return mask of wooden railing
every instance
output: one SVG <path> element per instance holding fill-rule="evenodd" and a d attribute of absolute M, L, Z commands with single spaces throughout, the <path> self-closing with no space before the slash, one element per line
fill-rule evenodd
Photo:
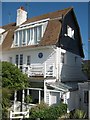
<path fill-rule="evenodd" d="M 45 63 L 43 64 L 31 64 L 33 65 L 23 67 L 23 72 L 27 74 L 28 74 L 29 77 L 32 76 L 30 77 L 35 76 L 43 76 L 45 78 L 49 76 L 52 77 L 56 76 L 55 75 L 55 65 L 53 64 L 47 65 L 49 64 Z"/>
<path fill-rule="evenodd" d="M 14 119 L 23 118 L 29 118 L 29 110 L 28 110 L 24 112 L 14 112 L 10 111 L 10 120 Z"/>

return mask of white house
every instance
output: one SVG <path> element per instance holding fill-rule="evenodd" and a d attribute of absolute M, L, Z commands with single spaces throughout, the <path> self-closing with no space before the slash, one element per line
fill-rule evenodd
<path fill-rule="evenodd" d="M 81 62 L 84 55 L 82 46 L 82 42 L 80 33 L 80 29 L 74 12 L 73 8 L 67 8 L 63 10 L 60 10 L 50 13 L 28 19 L 27 18 L 27 13 L 22 6 L 17 11 L 17 16 L 16 23 L 13 23 L 3 26 L 0 29 L 0 43 L 2 46 L 2 54 L 1 61 L 8 61 L 16 65 L 20 68 L 22 72 L 27 74 L 30 79 L 31 88 L 26 88 L 26 90 L 22 92 L 25 93 L 27 89 L 27 94 L 31 94 L 32 96 L 33 102 L 34 104 L 39 102 L 40 103 L 42 99 L 43 101 L 49 105 L 56 104 L 60 102 L 63 98 L 63 102 L 68 104 L 68 111 L 70 111 L 74 109 L 79 107 L 79 98 L 78 87 L 78 83 L 83 81 L 87 78 L 83 75 L 82 70 Z M 16 98 L 15 96 L 14 102 L 19 101 Z M 24 94 L 22 98 L 24 103 Z M 14 105 L 14 109 L 15 111 L 15 107 Z"/>

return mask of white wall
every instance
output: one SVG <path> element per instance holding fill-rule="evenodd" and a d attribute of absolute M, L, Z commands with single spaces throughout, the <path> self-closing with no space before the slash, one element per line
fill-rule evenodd
<path fill-rule="evenodd" d="M 26 65 L 26 58 L 29 54 L 31 57 L 31 65 L 36 64 L 42 65 L 43 67 L 43 72 L 46 72 L 44 71 L 45 67 L 45 62 L 47 65 L 46 64 L 47 69 L 46 67 L 47 70 L 51 64 L 52 66 L 54 63 L 54 73 L 56 77 L 56 79 L 58 79 L 64 81 L 76 81 L 81 80 L 81 81 L 86 79 L 87 78 L 83 75 L 81 67 L 81 57 L 77 55 L 73 54 L 70 52 L 64 50 L 60 48 L 55 48 L 57 49 L 50 47 L 52 48 L 48 47 L 42 47 L 38 48 L 32 48 L 34 49 L 29 48 L 23 49 L 19 49 L 11 51 L 3 52 L 3 59 L 4 61 L 8 61 L 10 56 L 11 57 L 13 58 L 13 64 L 15 64 L 15 57 L 18 53 L 18 55 L 23 54 L 24 58 L 24 60 L 23 64 Z M 61 63 L 61 52 L 64 52 L 65 54 L 65 56 L 64 63 Z M 43 57 L 41 58 L 38 57 L 38 53 L 39 53 L 41 52 L 43 53 Z M 76 63 L 75 61 L 75 57 L 77 57 Z"/>
<path fill-rule="evenodd" d="M 88 82 L 83 82 L 85 83 L 79 83 L 79 97 L 81 100 L 79 104 L 79 107 L 85 111 L 87 113 L 88 106 L 87 103 L 84 103 L 84 91 L 88 91 Z"/>
<path fill-rule="evenodd" d="M 76 81 L 81 80 L 81 81 L 86 79 L 86 78 L 82 72 L 81 59 L 81 57 L 77 55 L 67 51 L 64 51 L 65 55 L 65 59 L 64 63 L 60 63 L 60 71 L 61 69 L 60 74 L 61 72 L 60 77 L 62 80 L 63 81 Z M 75 57 L 77 57 L 76 62 L 75 61 Z M 62 49 L 61 50 L 62 52 Z"/>
<path fill-rule="evenodd" d="M 30 56 L 31 57 L 30 64 L 31 62 L 30 66 L 28 66 L 31 70 L 31 66 L 34 65 L 34 66 L 36 65 L 40 65 L 43 67 L 42 70 L 44 75 L 46 70 L 45 69 L 45 62 L 47 67 L 46 66 L 47 71 L 49 66 L 54 64 L 55 67 L 56 57 L 56 53 L 52 47 L 51 48 L 49 47 L 44 48 L 40 47 L 42 48 L 37 48 L 31 49 L 33 48 L 24 49 L 20 49 L 9 51 L 3 52 L 2 54 L 4 55 L 2 57 L 3 61 L 9 61 L 9 58 L 12 57 L 12 63 L 15 64 L 15 59 L 16 55 L 24 54 L 23 55 L 23 60 L 24 58 L 23 63 L 24 64 L 22 65 L 27 66 L 26 64 L 27 60 L 27 56 Z M 43 57 L 41 58 L 38 57 L 38 55 L 41 51 L 43 53 Z M 55 68 L 54 70 L 56 71 Z M 55 72 L 54 73 L 55 75 Z"/>
<path fill-rule="evenodd" d="M 66 102 L 64 103 L 67 103 L 68 107 L 68 112 L 72 110 L 80 108 L 79 107 L 79 97 L 78 90 L 76 91 L 67 92 L 64 96 L 64 100 L 66 95 Z"/>

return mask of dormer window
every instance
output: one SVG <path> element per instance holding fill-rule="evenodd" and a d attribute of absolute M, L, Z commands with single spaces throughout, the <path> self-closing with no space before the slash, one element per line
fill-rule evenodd
<path fill-rule="evenodd" d="M 18 46 L 31 45 L 38 44 L 41 39 L 42 35 L 42 25 L 40 25 L 26 29 L 22 29 L 15 32 L 14 42 L 14 46 Z"/>

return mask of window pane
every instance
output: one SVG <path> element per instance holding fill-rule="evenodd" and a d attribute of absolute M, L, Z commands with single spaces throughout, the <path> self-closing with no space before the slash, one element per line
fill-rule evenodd
<path fill-rule="evenodd" d="M 27 56 L 27 65 L 30 65 L 30 56 Z"/>
<path fill-rule="evenodd" d="M 19 57 L 20 56 L 16 55 L 16 65 L 18 65 L 18 61 Z"/>
<path fill-rule="evenodd" d="M 38 26 L 37 29 L 37 41 L 40 41 L 41 39 L 42 30 L 42 26 Z"/>
<path fill-rule="evenodd" d="M 34 30 L 34 43 L 37 43 L 37 27 L 35 27 Z"/>
<path fill-rule="evenodd" d="M 29 44 L 30 38 L 30 29 L 27 29 L 27 44 Z"/>
<path fill-rule="evenodd" d="M 18 32 L 16 32 L 15 44 L 16 46 L 18 43 Z"/>
<path fill-rule="evenodd" d="M 31 28 L 30 32 L 31 30 L 31 42 L 33 39 L 33 28 Z"/>
<path fill-rule="evenodd" d="M 21 47 L 22 43 L 22 31 L 19 31 L 19 44 Z"/>
<path fill-rule="evenodd" d="M 22 43 L 25 44 L 26 42 L 26 30 L 23 30 L 23 39 Z"/>
<path fill-rule="evenodd" d="M 23 54 L 20 54 L 20 65 L 23 65 Z"/>

